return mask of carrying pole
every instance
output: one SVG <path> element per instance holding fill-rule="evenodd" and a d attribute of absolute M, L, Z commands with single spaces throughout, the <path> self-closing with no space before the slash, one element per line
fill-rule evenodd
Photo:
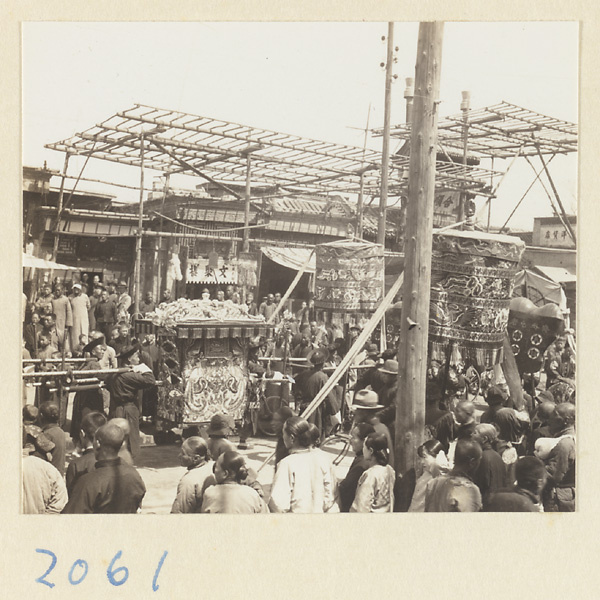
<path fill-rule="evenodd" d="M 395 439 L 395 465 L 397 472 L 403 474 L 416 465 L 417 449 L 424 439 L 426 377 L 429 321 L 431 268 L 438 111 L 437 106 L 439 97 L 443 31 L 443 22 L 420 23 L 418 41 L 415 82 L 415 93 L 411 134 L 407 214 L 405 244 L 405 281 L 403 297 L 399 354 L 398 391 L 396 400 Z"/>

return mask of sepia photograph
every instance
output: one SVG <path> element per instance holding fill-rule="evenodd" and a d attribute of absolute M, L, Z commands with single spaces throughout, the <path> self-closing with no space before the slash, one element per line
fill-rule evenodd
<path fill-rule="evenodd" d="M 22 22 L 22 259 L 21 514 L 84 514 L 303 513 L 577 512 L 576 482 L 577 278 L 580 23 L 576 21 L 414 22 Z"/>

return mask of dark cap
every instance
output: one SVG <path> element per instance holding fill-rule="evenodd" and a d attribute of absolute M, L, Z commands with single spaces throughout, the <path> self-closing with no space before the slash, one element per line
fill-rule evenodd
<path fill-rule="evenodd" d="M 313 365 L 317 365 L 322 364 L 327 361 L 329 357 L 329 353 L 327 349 L 323 348 L 316 348 L 310 352 L 307 356 L 307 360 L 311 362 Z"/>
<path fill-rule="evenodd" d="M 367 354 L 370 356 L 375 356 L 379 355 L 379 347 L 375 344 L 369 344 L 367 347 Z"/>
<path fill-rule="evenodd" d="M 89 353 L 93 349 L 99 345 L 103 344 L 103 338 L 96 338 L 84 346 L 82 350 L 83 353 Z"/>
<path fill-rule="evenodd" d="M 232 427 L 229 419 L 225 415 L 221 414 L 216 414 L 211 418 L 209 426 L 207 430 L 208 435 L 227 435 L 231 433 Z"/>
<path fill-rule="evenodd" d="M 128 359 L 141 349 L 140 345 L 137 342 L 132 345 L 127 347 L 116 357 L 120 360 L 124 361 Z"/>

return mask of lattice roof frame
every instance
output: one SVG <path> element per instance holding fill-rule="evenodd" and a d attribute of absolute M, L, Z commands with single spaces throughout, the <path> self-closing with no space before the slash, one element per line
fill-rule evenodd
<path fill-rule="evenodd" d="M 244 184 L 246 179 L 247 155 L 251 153 L 252 185 L 298 193 L 358 193 L 362 174 L 365 195 L 379 195 L 381 153 L 370 149 L 326 142 L 185 113 L 136 104 L 130 109 L 116 113 L 99 124 L 68 139 L 45 145 L 50 149 L 80 155 L 90 155 L 94 158 L 139 167 L 141 163 L 142 133 L 144 148 L 144 167 L 165 173 L 196 174 L 200 171 L 220 183 L 235 185 Z M 436 183 L 438 189 L 464 191 L 487 194 L 491 180 L 503 174 L 498 171 L 438 161 Z M 390 196 L 406 193 L 407 183 L 408 157 L 392 157 L 389 187 Z"/>
<path fill-rule="evenodd" d="M 578 151 L 578 128 L 576 124 L 551 117 L 502 101 L 501 103 L 480 109 L 470 110 L 468 114 L 468 154 L 483 157 L 512 158 L 520 147 L 520 156 L 538 155 L 538 147 L 541 154 L 565 154 Z M 438 144 L 448 150 L 454 150 L 463 153 L 464 133 L 463 134 L 464 120 L 462 113 L 441 119 L 438 123 Z M 410 125 L 403 124 L 391 127 L 390 136 L 399 139 L 410 139 Z M 382 129 L 374 129 L 374 135 L 382 135 Z"/>

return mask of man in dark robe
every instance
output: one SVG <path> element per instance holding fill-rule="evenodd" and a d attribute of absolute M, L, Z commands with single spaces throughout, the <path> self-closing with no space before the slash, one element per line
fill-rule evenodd
<path fill-rule="evenodd" d="M 141 362 L 139 345 L 134 345 L 122 352 L 119 358 L 120 367 L 130 367 L 130 371 L 123 373 L 118 373 L 111 376 L 108 381 L 108 387 L 111 394 L 111 409 L 109 417 L 126 418 L 130 425 L 130 451 L 134 461 L 139 453 L 141 443 L 139 426 L 140 412 L 140 400 L 138 392 L 157 385 L 151 369 L 145 364 Z"/>
<path fill-rule="evenodd" d="M 124 439 L 124 433 L 118 426 L 108 423 L 97 430 L 94 437 L 94 448 L 96 460 L 95 469 L 80 477 L 76 483 L 69 501 L 63 510 L 63 514 L 99 514 L 136 513 L 141 506 L 146 489 L 142 479 L 135 468 L 122 462 L 118 454 Z"/>

